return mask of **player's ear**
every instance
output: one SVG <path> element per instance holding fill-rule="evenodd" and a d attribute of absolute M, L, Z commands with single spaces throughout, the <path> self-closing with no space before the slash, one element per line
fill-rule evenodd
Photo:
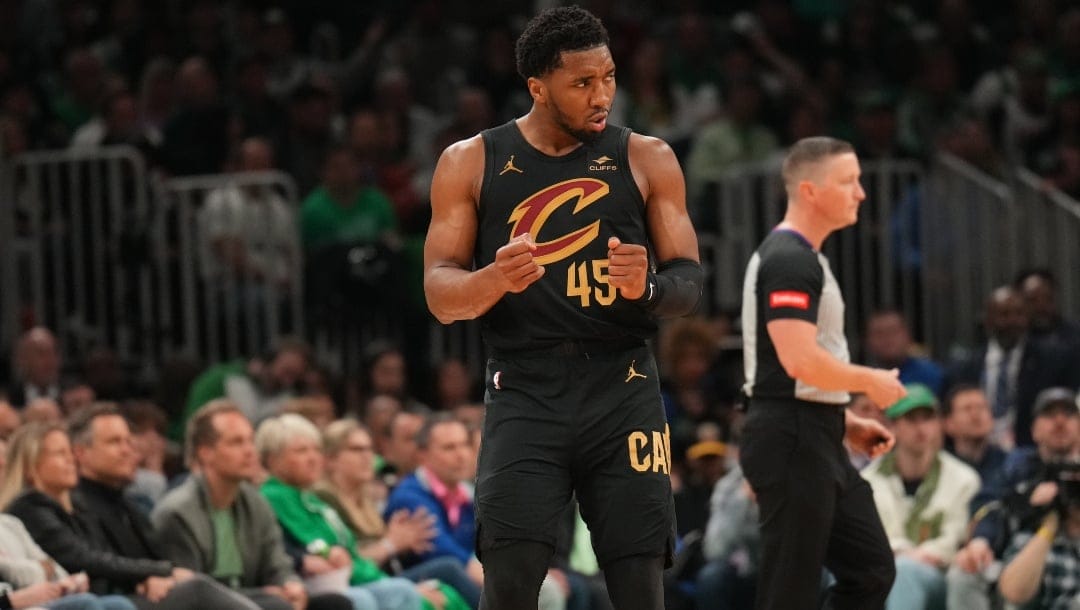
<path fill-rule="evenodd" d="M 543 103 L 546 98 L 546 88 L 543 82 L 539 78 L 533 77 L 529 77 L 527 81 L 527 87 L 532 98 L 536 102 Z"/>
<path fill-rule="evenodd" d="M 812 201 L 816 194 L 816 186 L 812 181 L 805 179 L 798 181 L 797 189 L 800 199 L 804 201 Z"/>

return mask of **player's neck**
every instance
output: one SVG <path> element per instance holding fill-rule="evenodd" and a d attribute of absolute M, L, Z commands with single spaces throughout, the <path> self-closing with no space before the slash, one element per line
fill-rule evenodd
<path fill-rule="evenodd" d="M 537 150 L 547 155 L 555 157 L 566 155 L 582 146 L 582 142 L 564 130 L 534 107 L 525 117 L 517 119 L 517 125 L 526 141 Z"/>

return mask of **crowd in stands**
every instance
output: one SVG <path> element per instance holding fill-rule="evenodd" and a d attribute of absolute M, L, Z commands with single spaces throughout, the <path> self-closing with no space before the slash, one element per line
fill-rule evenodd
<path fill-rule="evenodd" d="M 53 329 L 28 316 L 11 357 L 13 373 L 0 414 L 0 607 L 66 610 L 151 608 L 476 609 L 484 572 L 473 551 L 472 483 L 482 428 L 481 383 L 465 363 L 451 359 L 430 368 L 422 348 L 371 341 L 348 347 L 363 358 L 359 370 L 331 371 L 303 338 L 285 339 L 236 361 L 167 363 L 149 380 L 103 346 L 64 361 Z M 427 323 L 415 273 L 428 214 L 428 187 L 436 159 L 446 145 L 527 112 L 530 101 L 513 64 L 513 43 L 525 17 L 549 2 L 335 2 L 44 0 L 0 4 L 0 162 L 32 150 L 133 145 L 162 177 L 281 169 L 295 180 L 303 202 L 286 202 L 276 190 L 239 186 L 212 191 L 198 208 L 200 277 L 209 282 L 238 273 L 250 279 L 241 302 L 276 300 L 305 280 L 309 317 L 339 320 L 373 305 Z M 720 3 L 585 2 L 609 27 L 620 86 L 610 120 L 668 140 L 684 165 L 692 214 L 702 230 L 715 230 L 710 187 L 725 171 L 744 163 L 773 160 L 798 137 L 826 133 L 851 140 L 863 159 L 929 158 L 938 150 L 950 151 L 993 177 L 1012 165 L 1027 165 L 1060 190 L 1080 196 L 1080 4 L 1047 0 L 977 4 L 969 0 L 819 2 L 759 0 Z M 936 363 L 916 341 L 904 314 L 884 306 L 863 322 L 861 362 L 899 370 L 910 396 L 884 411 L 857 396 L 850 407 L 886 420 L 897 435 L 896 449 L 875 463 L 851 454 L 871 486 L 898 563 L 890 608 L 986 609 L 1004 601 L 1054 609 L 1080 602 L 1080 568 L 1074 550 L 1080 537 L 1080 324 L 1058 310 L 1054 276 L 1036 269 L 984 296 L 983 344 Z M 736 317 L 714 313 L 667 324 L 656 339 L 671 446 L 679 542 L 676 563 L 666 575 L 667 607 L 703 610 L 752 607 L 759 542 L 755 500 L 738 467 L 742 365 Z M 585 523 L 572 505 L 540 596 L 540 608 L 584 610 L 610 607 Z M 345 260 L 359 243 L 379 265 Z M 16 216 L 19 237 L 31 229 Z"/>
<path fill-rule="evenodd" d="M 462 362 L 447 361 L 424 401 L 409 392 L 407 361 L 398 347 L 372 345 L 356 408 L 348 405 L 338 380 L 321 372 L 305 342 L 290 338 L 261 356 L 189 372 L 185 385 L 187 400 L 168 412 L 151 399 L 158 392 L 123 391 L 122 370 L 79 378 L 86 366 L 64 367 L 51 331 L 37 326 L 22 334 L 14 356 L 18 375 L 0 406 L 0 432 L 6 462 L 0 470 L 1 539 L 0 576 L 19 595 L 61 608 L 187 608 L 199 603 L 278 609 L 310 604 L 311 608 L 477 608 L 484 571 L 474 552 L 475 527 L 472 486 L 482 434 L 483 406 Z M 948 361 L 935 363 L 914 341 L 903 314 L 885 308 L 865 321 L 861 362 L 897 369 L 910 394 L 885 410 L 856 395 L 850 408 L 886 421 L 897 438 L 895 450 L 874 461 L 851 454 L 869 484 L 896 557 L 898 574 L 888 608 L 981 608 L 1005 600 L 1049 609 L 1080 598 L 1080 574 L 1072 552 L 1080 533 L 1080 326 L 1057 310 L 1054 277 L 1034 270 L 987 294 L 983 315 L 985 343 Z M 759 539 L 754 495 L 738 469 L 740 363 L 739 350 L 725 349 L 733 326 L 725 319 L 685 318 L 664 325 L 658 342 L 664 404 L 669 419 L 679 550 L 667 581 L 668 608 L 748 608 L 754 594 Z M 540 608 L 607 608 L 604 582 L 583 521 L 571 504 L 540 600 Z"/>

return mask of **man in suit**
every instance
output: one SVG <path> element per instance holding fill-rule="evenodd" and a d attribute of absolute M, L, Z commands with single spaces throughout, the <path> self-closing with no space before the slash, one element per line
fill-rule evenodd
<path fill-rule="evenodd" d="M 985 391 L 990 403 L 994 421 L 993 440 L 1003 447 L 1031 446 L 1032 407 L 1035 397 L 1041 390 L 1055 386 L 1074 388 L 1080 383 L 1077 373 L 1077 365 L 1065 350 L 1049 344 L 1028 340 L 1029 317 L 1026 304 L 1020 293 L 1013 286 L 1004 285 L 992 291 L 986 303 L 984 322 L 988 342 L 970 358 L 953 365 L 949 375 L 949 388 L 961 383 L 975 384 Z"/>

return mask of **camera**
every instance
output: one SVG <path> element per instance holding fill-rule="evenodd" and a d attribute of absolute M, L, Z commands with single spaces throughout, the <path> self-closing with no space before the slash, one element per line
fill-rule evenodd
<path fill-rule="evenodd" d="M 1080 461 L 1072 460 L 1068 461 L 1048 463 L 1045 470 L 1044 481 L 1056 482 L 1058 489 L 1055 504 L 1059 510 L 1066 510 L 1071 507 L 1080 507 Z"/>

